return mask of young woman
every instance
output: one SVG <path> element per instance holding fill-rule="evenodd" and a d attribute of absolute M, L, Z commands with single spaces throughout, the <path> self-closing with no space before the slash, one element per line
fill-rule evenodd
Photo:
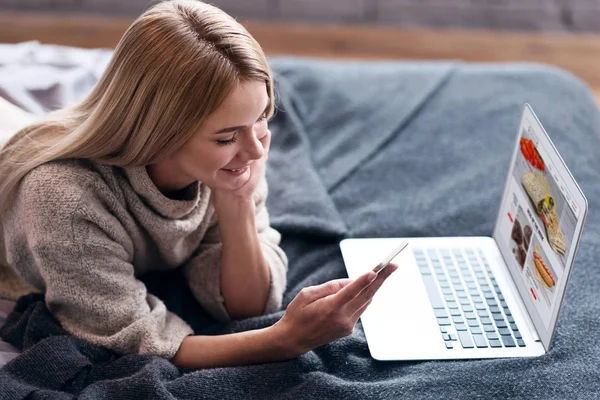
<path fill-rule="evenodd" d="M 125 33 L 101 79 L 82 103 L 55 112 L 16 133 L 0 152 L 1 263 L 9 266 L 25 281 L 43 293 L 49 309 L 68 333 L 119 352 L 155 354 L 171 360 L 177 366 L 195 368 L 237 365 L 287 359 L 349 334 L 379 287 L 396 267 L 392 266 L 378 275 L 369 272 L 355 281 L 339 280 L 304 289 L 292 302 L 281 320 L 269 328 L 221 336 L 194 336 L 190 327 L 150 293 L 137 278 L 149 271 L 182 268 L 197 301 L 218 320 L 256 316 L 280 309 L 286 282 L 287 258 L 279 246 L 280 236 L 270 225 L 266 206 L 267 186 L 264 172 L 271 136 L 267 124 L 274 107 L 272 75 L 260 46 L 240 24 L 219 9 L 195 0 L 162 1 L 139 17 Z"/>

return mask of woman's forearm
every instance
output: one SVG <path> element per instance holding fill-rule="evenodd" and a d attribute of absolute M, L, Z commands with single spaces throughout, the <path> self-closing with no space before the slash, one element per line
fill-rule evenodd
<path fill-rule="evenodd" d="M 263 254 L 255 223 L 255 211 L 253 198 L 245 202 L 238 199 L 227 200 L 221 199 L 216 208 L 218 216 L 222 246 L 221 271 L 221 290 L 225 300 L 225 305 L 232 318 L 244 318 L 261 315 L 266 305 L 270 289 L 270 271 Z"/>
<path fill-rule="evenodd" d="M 288 345 L 283 342 L 283 336 L 275 332 L 279 328 L 275 325 L 266 328 L 232 334 L 215 336 L 189 336 L 184 339 L 177 353 L 171 361 L 176 366 L 182 368 L 198 369 L 224 367 L 280 361 L 292 358 L 298 355 L 292 351 Z"/>

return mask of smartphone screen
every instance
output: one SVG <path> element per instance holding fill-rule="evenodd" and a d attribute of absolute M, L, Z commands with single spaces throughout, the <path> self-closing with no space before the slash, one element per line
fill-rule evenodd
<path fill-rule="evenodd" d="M 387 257 L 373 269 L 373 272 L 378 273 L 382 270 L 403 250 L 407 247 L 409 243 L 407 241 L 403 241 L 390 253 L 389 253 Z"/>

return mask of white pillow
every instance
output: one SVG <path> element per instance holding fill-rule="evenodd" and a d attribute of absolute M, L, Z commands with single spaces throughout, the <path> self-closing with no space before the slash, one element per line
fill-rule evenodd
<path fill-rule="evenodd" d="M 0 97 L 0 147 L 15 133 L 24 127 L 32 123 L 37 119 L 36 115 L 27 112 L 9 102 L 3 98 Z"/>

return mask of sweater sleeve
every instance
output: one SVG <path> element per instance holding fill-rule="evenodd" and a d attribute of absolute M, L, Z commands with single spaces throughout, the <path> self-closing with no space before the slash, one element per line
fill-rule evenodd
<path fill-rule="evenodd" d="M 221 291 L 220 278 L 221 252 L 222 247 L 220 238 L 218 222 L 214 221 L 204 237 L 197 253 L 185 266 L 186 275 L 192 291 L 199 302 L 212 316 L 221 321 L 228 321 L 230 317 L 226 309 Z M 279 246 L 281 235 L 270 226 L 269 216 L 266 205 L 268 190 L 264 175 L 255 191 L 256 215 L 255 220 L 262 251 L 270 270 L 270 292 L 263 314 L 274 312 L 281 308 L 282 300 L 286 285 L 286 278 L 288 261 L 284 252 Z"/>
<path fill-rule="evenodd" d="M 108 348 L 122 354 L 151 354 L 170 359 L 175 355 L 184 337 L 193 333 L 191 328 L 180 318 L 167 310 L 162 301 L 147 292 L 145 285 L 135 277 L 132 262 L 132 246 L 117 219 L 101 206 L 100 202 L 66 212 L 72 202 L 68 200 L 60 201 L 42 195 L 31 198 L 18 198 L 16 211 L 13 216 L 11 224 L 17 232 L 8 243 L 13 259 L 9 262 L 17 268 L 32 271 L 45 295 L 45 300 L 49 309 L 67 332 L 88 342 Z"/>

